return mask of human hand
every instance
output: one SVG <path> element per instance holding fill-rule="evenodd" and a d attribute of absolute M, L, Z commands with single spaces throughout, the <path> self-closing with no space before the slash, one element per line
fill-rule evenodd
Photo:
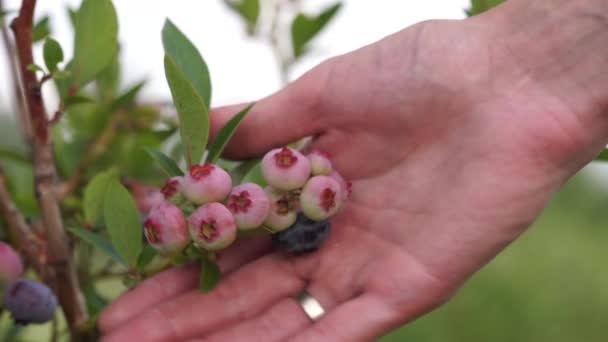
<path fill-rule="evenodd" d="M 557 79 L 545 77 L 569 62 L 565 56 L 540 65 L 536 55 L 544 51 L 532 37 L 501 42 L 500 10 L 516 12 L 523 2 L 516 2 L 495 12 L 472 20 L 455 22 L 436 21 L 419 24 L 358 51 L 327 61 L 282 91 L 259 102 L 243 123 L 228 152 L 234 158 L 248 158 L 305 136 L 316 136 L 314 146 L 330 154 L 337 169 L 354 183 L 352 197 L 344 210 L 332 220 L 332 235 L 317 253 L 294 257 L 272 251 L 267 237 L 256 237 L 240 241 L 221 256 L 220 265 L 225 277 L 215 290 L 205 295 L 196 290 L 197 267 L 175 268 L 159 274 L 113 303 L 99 319 L 107 341 L 145 340 L 266 341 L 355 341 L 372 339 L 442 304 L 473 274 L 525 230 L 543 208 L 553 192 L 605 144 L 606 122 L 597 122 L 594 100 Z M 293 298 L 306 288 L 326 309 L 326 316 L 313 324 Z M 216 130 L 237 110 L 233 107 L 216 110 L 211 116 Z M 577 69 L 575 77 L 583 77 L 583 70 Z"/>

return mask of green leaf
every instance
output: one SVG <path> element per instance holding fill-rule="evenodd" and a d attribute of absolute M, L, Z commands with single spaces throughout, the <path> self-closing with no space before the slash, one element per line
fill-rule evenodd
<path fill-rule="evenodd" d="M 112 3 L 110 0 L 84 0 L 76 17 L 74 51 L 74 57 L 71 66 L 72 76 L 73 74 L 72 86 L 78 89 L 95 78 L 112 60 L 115 55 L 118 48 L 118 24 L 116 12 Z"/>
<path fill-rule="evenodd" d="M 100 294 L 95 287 L 91 282 L 88 286 L 84 286 L 83 290 L 83 294 L 85 298 L 86 302 L 87 310 L 90 316 L 94 317 L 98 315 L 110 302 Z"/>
<path fill-rule="evenodd" d="M 53 75 L 53 79 L 58 80 L 66 80 L 71 76 L 71 72 L 67 70 L 57 70 Z"/>
<path fill-rule="evenodd" d="M 477 15 L 486 11 L 502 3 L 505 0 L 471 0 L 471 6 L 470 8 L 465 10 L 466 14 L 470 17 L 471 16 Z"/>
<path fill-rule="evenodd" d="M 66 6 L 67 13 L 70 20 L 71 26 L 72 24 L 72 29 L 75 30 L 76 26 L 76 18 L 78 13 L 77 10 L 74 9 L 68 6 L 67 8 Z"/>
<path fill-rule="evenodd" d="M 138 94 L 145 84 L 145 81 L 140 81 L 140 82 L 131 87 L 124 92 L 120 95 L 111 103 L 110 107 L 110 111 L 113 112 L 119 109 L 130 106 L 133 104 Z"/>
<path fill-rule="evenodd" d="M 595 161 L 599 161 L 608 162 L 608 149 L 604 149 L 596 158 Z"/>
<path fill-rule="evenodd" d="M 108 171 L 99 173 L 89 182 L 84 191 L 83 205 L 85 221 L 91 225 L 96 225 L 101 219 L 103 212 L 103 206 L 105 193 L 110 180 L 116 178 L 116 172 L 112 171 Z"/>
<path fill-rule="evenodd" d="M 182 266 L 186 264 L 189 260 L 188 256 L 183 253 L 179 253 L 177 254 L 172 256 L 171 259 L 171 264 L 175 266 Z"/>
<path fill-rule="evenodd" d="M 108 240 L 99 235 L 87 230 L 79 228 L 73 227 L 68 227 L 67 230 L 98 249 L 106 254 L 113 260 L 125 266 L 128 266 L 124 259 L 117 251 Z"/>
<path fill-rule="evenodd" d="M 26 330 L 26 326 L 15 322 L 10 322 L 10 323 L 9 327 L 5 327 L 2 332 L 2 335 L 0 339 L 2 341 L 9 341 L 22 342 L 20 339 L 20 335 Z"/>
<path fill-rule="evenodd" d="M 49 17 L 45 16 L 37 22 L 34 26 L 32 30 L 32 42 L 35 43 L 44 40 L 50 33 Z"/>
<path fill-rule="evenodd" d="M 158 129 L 159 122 L 162 122 L 160 108 L 145 105 L 139 106 L 132 104 L 133 108 L 129 108 L 128 105 L 124 108 L 129 109 L 129 123 L 132 124 L 135 129 L 140 131 L 143 133 L 153 134 L 160 139 L 158 145 L 172 133 L 177 132 L 177 127 L 170 131 L 163 129 Z"/>
<path fill-rule="evenodd" d="M 263 176 L 261 169 L 261 163 L 257 163 L 252 167 L 250 168 L 248 173 L 243 177 L 241 182 L 244 183 L 254 183 L 259 185 L 263 187 L 265 187 L 267 184 Z"/>
<path fill-rule="evenodd" d="M 182 170 L 179 167 L 176 162 L 162 152 L 152 148 L 146 147 L 145 150 L 157 163 L 161 168 L 169 177 L 178 176 L 183 176 L 184 174 Z"/>
<path fill-rule="evenodd" d="M 28 70 L 35 72 L 45 72 L 44 68 L 36 64 L 29 64 L 27 67 Z"/>
<path fill-rule="evenodd" d="M 167 19 L 162 30 L 162 38 L 165 54 L 171 58 L 181 72 L 190 82 L 203 101 L 205 108 L 210 108 L 212 88 L 208 67 L 200 53 L 187 37 L 168 19 Z"/>
<path fill-rule="evenodd" d="M 43 55 L 46 67 L 51 73 L 57 70 L 57 64 L 64 60 L 64 56 L 62 48 L 58 42 L 52 38 L 48 37 L 46 40 L 43 47 Z"/>
<path fill-rule="evenodd" d="M 108 183 L 104 200 L 104 221 L 112 243 L 121 256 L 125 259 L 130 266 L 134 267 L 142 248 L 142 230 L 139 213 L 134 200 L 126 188 L 117 179 L 111 179 Z"/>
<path fill-rule="evenodd" d="M 208 158 L 208 162 L 213 163 L 221 156 L 225 147 L 228 143 L 236 131 L 240 123 L 255 104 L 251 104 L 237 114 L 222 127 L 213 141 L 210 145 L 209 150 Z"/>
<path fill-rule="evenodd" d="M 213 290 L 219 281 L 221 276 L 219 267 L 214 261 L 207 257 L 203 257 L 201 263 L 202 261 L 202 267 L 199 280 L 199 290 L 206 293 Z"/>
<path fill-rule="evenodd" d="M 63 102 L 65 108 L 67 108 L 70 106 L 78 104 L 95 102 L 95 100 L 89 97 L 81 95 L 73 95 L 75 96 L 70 96 L 66 98 Z"/>
<path fill-rule="evenodd" d="M 233 10 L 238 14 L 244 19 L 247 26 L 248 34 L 254 35 L 257 24 L 260 12 L 260 0 L 236 0 L 238 1 L 225 0 L 224 2 Z"/>
<path fill-rule="evenodd" d="M 120 76 L 121 68 L 119 56 L 119 51 L 117 50 L 110 63 L 97 75 L 95 84 L 98 96 L 102 101 L 107 102 L 111 101 L 115 97 L 119 87 L 120 83 Z"/>
<path fill-rule="evenodd" d="M 152 251 L 147 251 L 145 256 L 144 253 L 145 249 L 140 256 L 140 260 L 138 260 L 138 264 L 141 260 L 141 268 L 137 270 L 140 276 L 149 277 L 154 275 L 171 266 L 171 258 L 163 256 L 156 252 L 152 254 Z M 142 258 L 151 258 L 147 262 Z M 151 246 L 146 246 L 148 247 L 153 249 Z M 146 263 L 144 266 L 144 261 Z"/>
<path fill-rule="evenodd" d="M 301 13 L 296 16 L 291 26 L 291 34 L 293 49 L 293 53 L 296 58 L 302 55 L 305 50 L 306 44 L 320 32 L 330 21 L 339 10 L 342 4 L 337 2 L 336 4 L 324 10 L 317 16 L 309 16 Z"/>
<path fill-rule="evenodd" d="M 232 177 L 233 184 L 241 184 L 244 179 L 262 160 L 258 158 L 259 159 L 255 159 L 244 161 L 230 171 L 231 179 Z"/>
<path fill-rule="evenodd" d="M 189 167 L 200 162 L 209 137 L 209 117 L 207 108 L 199 95 L 193 86 L 171 57 L 166 54 L 164 62 L 166 77 L 171 91 L 173 100 L 178 113 L 180 124 L 180 132 L 185 155 Z"/>
<path fill-rule="evenodd" d="M 155 166 L 154 162 L 147 154 L 143 152 L 143 147 L 148 147 L 159 148 L 161 143 L 158 137 L 147 129 L 136 132 L 130 131 L 123 132 L 114 137 L 108 148 L 109 153 L 106 153 L 98 160 L 107 167 L 114 165 L 119 167 L 123 176 L 148 183 L 157 183 L 163 180 Z"/>
<path fill-rule="evenodd" d="M 27 155 L 25 154 L 21 151 L 12 147 L 0 145 L 0 160 L 6 160 L 6 159 L 22 163 L 26 163 L 26 164 L 31 162 Z"/>
<path fill-rule="evenodd" d="M 136 265 L 136 269 L 138 273 L 144 273 L 144 272 L 146 268 L 150 263 L 158 254 L 158 253 L 154 248 L 149 245 L 146 245 L 142 250 L 138 257 Z"/>

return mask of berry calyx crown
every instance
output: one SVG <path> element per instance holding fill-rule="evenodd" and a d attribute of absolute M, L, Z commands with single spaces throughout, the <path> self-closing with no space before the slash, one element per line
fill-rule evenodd
<path fill-rule="evenodd" d="M 274 155 L 274 159 L 277 166 L 281 168 L 288 168 L 292 166 L 297 162 L 298 158 L 289 148 L 285 147 L 283 147 L 279 152 Z"/>

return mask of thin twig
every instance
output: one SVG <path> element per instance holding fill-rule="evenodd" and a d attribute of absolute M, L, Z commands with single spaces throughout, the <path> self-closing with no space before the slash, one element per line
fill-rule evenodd
<path fill-rule="evenodd" d="M 281 81 L 283 85 L 289 84 L 289 74 L 292 63 L 292 59 L 283 51 L 280 37 L 283 32 L 279 24 L 280 18 L 283 11 L 284 5 L 282 0 L 275 0 L 272 16 L 270 29 L 268 33 L 268 38 L 275 57 L 276 62 L 278 67 Z"/>
<path fill-rule="evenodd" d="M 41 86 L 47 81 L 53 78 L 53 74 L 49 73 L 45 73 L 42 78 L 41 78 L 39 82 L 40 86 Z"/>
<path fill-rule="evenodd" d="M 8 190 L 6 177 L 3 169 L 0 166 L 0 212 L 6 222 L 9 233 L 18 249 L 23 252 L 28 264 L 32 265 L 37 272 L 44 272 L 45 268 L 44 265 L 46 257 L 45 252 L 46 247 L 44 241 L 38 237 L 29 225 L 24 217 L 16 207 L 12 199 Z"/>
<path fill-rule="evenodd" d="M 57 316 L 56 314 L 53 318 L 51 328 L 51 337 L 50 341 L 53 342 L 57 342 L 59 337 L 59 326 Z"/>
<path fill-rule="evenodd" d="M 53 116 L 49 121 L 49 124 L 52 125 L 59 123 L 65 112 L 66 111 L 62 108 L 61 108 L 57 110 Z"/>
<path fill-rule="evenodd" d="M 110 259 L 108 259 L 104 265 L 105 266 L 102 266 L 100 270 L 93 274 L 92 277 L 96 277 L 106 275 L 112 273 L 112 268 L 113 268 L 115 264 L 114 260 Z"/>
<path fill-rule="evenodd" d="M 83 158 L 79 162 L 75 170 L 67 181 L 66 181 L 59 187 L 58 196 L 60 198 L 64 198 L 75 190 L 82 182 L 90 165 L 101 155 L 105 152 L 109 144 L 115 136 L 119 124 L 122 118 L 122 111 L 116 111 L 113 115 L 102 132 L 97 137 L 93 143 L 88 148 Z"/>
<path fill-rule="evenodd" d="M 119 279 L 132 275 L 132 273 L 127 271 L 124 271 L 120 272 L 110 272 L 102 274 L 92 276 L 96 281 L 103 280 L 114 279 L 119 278 Z"/>
<path fill-rule="evenodd" d="M 76 271 L 71 258 L 71 254 L 56 193 L 56 168 L 48 124 L 47 116 L 41 94 L 40 85 L 35 72 L 28 70 L 28 65 L 33 64 L 32 43 L 32 28 L 36 0 L 23 0 L 18 16 L 12 23 L 11 27 L 14 33 L 22 83 L 22 92 L 25 99 L 26 113 L 31 123 L 33 138 L 31 142 L 35 181 L 36 196 L 39 204 L 43 224 L 45 228 L 48 245 L 49 265 L 53 272 L 53 279 L 48 279 L 51 287 L 55 289 L 72 334 L 72 340 L 77 341 L 82 340 L 82 332 L 88 319 L 88 313 L 82 296 Z"/>

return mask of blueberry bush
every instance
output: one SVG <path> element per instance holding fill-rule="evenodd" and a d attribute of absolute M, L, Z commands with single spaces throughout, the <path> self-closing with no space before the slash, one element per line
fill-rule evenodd
<path fill-rule="evenodd" d="M 256 234 L 276 234 L 277 247 L 287 252 L 311 251 L 319 247 L 327 235 L 330 217 L 336 214 L 349 196 L 348 183 L 332 168 L 330 160 L 320 151 L 306 151 L 306 141 L 271 151 L 262 159 L 238 162 L 221 159 L 223 150 L 254 104 L 244 107 L 210 139 L 209 116 L 213 88 L 208 67 L 202 55 L 176 23 L 167 19 L 159 36 L 164 46 L 164 71 L 173 102 L 168 106 L 142 102 L 138 96 L 146 81 L 124 85 L 121 76 L 119 22 L 112 0 L 83 0 L 79 7 L 66 9 L 73 29 L 73 55 L 65 55 L 60 39 L 53 36 L 49 17 L 36 12 L 36 0 L 23 0 L 19 8 L 4 8 L 0 0 L 0 22 L 17 100 L 13 117 L 0 117 L 0 232 L 0 281 L 3 292 L 2 309 L 13 321 L 0 338 L 13 341 L 37 324 L 49 322 L 48 340 L 96 341 L 96 316 L 113 299 L 102 293 L 103 281 L 119 278 L 128 288 L 166 268 L 195 262 L 201 264 L 200 291 L 210 291 L 221 279 L 215 260 L 222 251 L 240 237 Z M 325 28 L 342 6 L 339 2 L 316 13 L 300 13 L 297 1 L 225 0 L 226 8 L 241 18 L 247 35 L 266 42 L 274 54 L 282 80 L 288 82 L 292 66 L 313 48 L 312 39 Z M 43 84 L 55 88 L 60 103 L 50 112 L 41 90 Z M 35 61 L 32 51 L 37 44 L 43 48 L 43 58 Z"/>

